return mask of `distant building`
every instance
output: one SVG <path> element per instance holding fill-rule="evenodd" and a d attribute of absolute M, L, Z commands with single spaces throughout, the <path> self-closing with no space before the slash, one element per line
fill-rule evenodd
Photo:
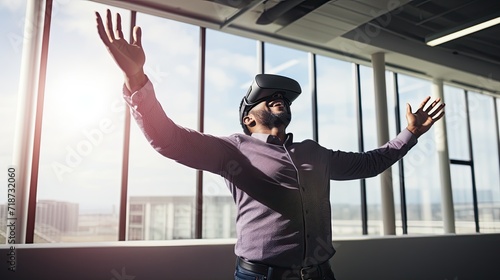
<path fill-rule="evenodd" d="M 236 217 L 237 213 L 234 200 L 232 196 L 204 196 L 203 219 L 203 238 L 236 238 Z"/>
<path fill-rule="evenodd" d="M 79 209 L 79 205 L 76 203 L 62 201 L 48 200 L 39 200 L 37 203 L 36 212 L 36 216 L 35 221 L 37 228 L 50 227 L 63 233 L 72 232 L 76 232 L 78 229 Z"/>
<path fill-rule="evenodd" d="M 128 240 L 155 240 L 188 239 L 194 237 L 195 198 L 191 196 L 138 196 L 136 197 L 130 197 L 129 206 Z M 235 226 L 236 213 L 233 198 L 229 196 L 218 196 L 214 197 L 204 196 L 203 217 L 203 238 L 227 238 L 236 237 Z"/>
<path fill-rule="evenodd" d="M 5 224 L 7 219 L 7 204 L 0 204 L 0 224 Z"/>

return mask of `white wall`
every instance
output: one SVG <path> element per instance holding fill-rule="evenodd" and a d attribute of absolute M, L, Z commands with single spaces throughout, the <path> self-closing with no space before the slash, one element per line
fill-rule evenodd
<path fill-rule="evenodd" d="M 8 245 L 1 245 L 0 280 L 35 280 L 40 279 L 47 280 L 95 280 L 100 279 L 111 280 L 174 279 L 178 280 L 213 279 L 219 280 L 232 279 L 235 258 L 233 252 L 234 240 L 186 240 L 182 241 L 93 243 L 89 244 L 33 244 L 17 245 L 15 251 L 10 251 Z M 337 280 L 366 279 L 402 280 L 419 279 L 431 280 L 500 279 L 500 234 L 479 234 L 477 235 L 445 235 L 421 237 L 364 237 L 334 241 L 337 252 L 332 259 L 332 264 Z M 15 253 L 16 272 L 9 271 L 8 254 Z"/>

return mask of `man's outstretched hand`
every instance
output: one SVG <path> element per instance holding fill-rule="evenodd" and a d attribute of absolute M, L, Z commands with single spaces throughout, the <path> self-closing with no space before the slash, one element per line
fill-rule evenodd
<path fill-rule="evenodd" d="M 107 48 L 112 57 L 123 72 L 125 76 L 125 83 L 128 89 L 133 92 L 139 89 L 147 82 L 147 78 L 144 74 L 143 68 L 145 61 L 145 54 L 142 47 L 141 38 L 141 29 L 137 25 L 133 30 L 133 42 L 129 43 L 124 39 L 121 24 L 121 19 L 120 14 L 117 14 L 116 19 L 116 25 L 114 30 L 113 28 L 112 19 L 110 10 L 108 9 L 106 13 L 106 22 L 105 26 L 99 13 L 95 11 L 98 34 Z"/>
<path fill-rule="evenodd" d="M 445 104 L 441 102 L 440 98 L 435 99 L 430 105 L 426 107 L 427 104 L 431 97 L 429 96 L 424 99 L 417 111 L 413 114 L 410 104 L 407 104 L 407 108 L 406 117 L 408 124 L 407 129 L 411 132 L 417 137 L 418 137 L 427 132 L 432 126 L 436 122 L 444 116 L 444 110 Z"/>

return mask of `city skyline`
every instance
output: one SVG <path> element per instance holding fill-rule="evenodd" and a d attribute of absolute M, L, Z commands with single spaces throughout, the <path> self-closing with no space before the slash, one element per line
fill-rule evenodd
<path fill-rule="evenodd" d="M 112 241 L 118 239 L 118 211 L 86 213 L 79 210 L 79 205 L 71 202 L 50 200 L 42 200 L 37 203 L 35 230 L 35 243 L 58 242 L 73 242 Z M 194 196 L 133 196 L 129 198 L 129 208 L 127 218 L 127 240 L 157 240 L 190 239 L 194 238 Z M 209 196 L 204 198 L 203 217 L 203 231 L 202 238 L 236 238 L 235 226 L 236 216 L 235 205 L 232 197 L 224 196 Z M 415 224 L 415 228 L 410 228 L 409 234 L 427 234 L 434 233 L 443 226 L 440 222 L 441 218 L 441 208 L 439 203 L 425 204 L 416 202 L 407 204 L 407 212 L 409 223 Z M 355 236 L 361 234 L 361 205 L 343 204 L 341 205 L 332 205 L 332 227 L 333 237 Z M 459 232 L 474 232 L 472 205 L 464 204 L 456 206 L 455 213 L 459 227 Z M 487 232 L 493 230 L 499 226 L 500 214 L 500 203 L 482 203 L 482 212 L 489 218 L 483 221 Z M 380 235 L 382 231 L 380 205 L 369 205 L 367 209 L 369 217 L 369 222 L 368 226 L 370 235 Z M 5 222 L 7 204 L 0 204 L 0 216 Z M 1 226 L 0 237 L 5 238 L 5 223 Z M 401 231 L 399 221 L 397 230 Z M 400 212 L 396 210 L 398 218 Z M 56 216 L 53 211 L 59 212 Z"/>

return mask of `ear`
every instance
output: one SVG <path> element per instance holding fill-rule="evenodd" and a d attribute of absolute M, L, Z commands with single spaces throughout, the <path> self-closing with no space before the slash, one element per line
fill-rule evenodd
<path fill-rule="evenodd" d="M 256 121 L 253 115 L 251 114 L 249 114 L 243 118 L 243 122 L 246 126 L 250 128 L 250 127 L 254 127 L 256 125 Z"/>

